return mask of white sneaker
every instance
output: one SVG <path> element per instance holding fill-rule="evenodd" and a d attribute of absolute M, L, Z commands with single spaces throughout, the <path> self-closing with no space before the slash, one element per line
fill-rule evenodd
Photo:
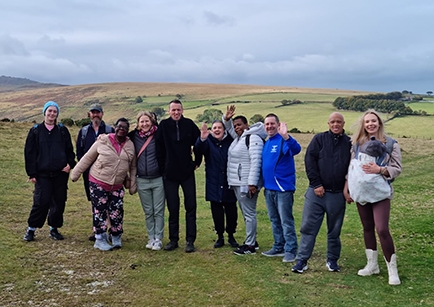
<path fill-rule="evenodd" d="M 153 245 L 152 250 L 157 251 L 161 250 L 162 246 L 162 241 L 159 239 L 155 239 Z"/>
<path fill-rule="evenodd" d="M 149 239 L 149 240 L 145 247 L 148 249 L 152 249 L 155 241 L 154 239 Z"/>

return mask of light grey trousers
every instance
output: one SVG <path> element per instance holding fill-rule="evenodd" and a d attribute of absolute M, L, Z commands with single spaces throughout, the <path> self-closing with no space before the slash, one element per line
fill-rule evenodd
<path fill-rule="evenodd" d="M 244 218 L 246 230 L 246 237 L 245 244 L 248 245 L 254 246 L 256 241 L 257 223 L 256 212 L 256 208 L 258 196 L 257 192 L 251 199 L 247 193 L 241 192 L 241 187 L 237 186 L 232 186 L 239 204 L 242 213 Z"/>

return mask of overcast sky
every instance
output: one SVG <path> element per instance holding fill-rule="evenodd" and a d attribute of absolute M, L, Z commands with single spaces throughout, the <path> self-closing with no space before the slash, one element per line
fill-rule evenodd
<path fill-rule="evenodd" d="M 71 85 L 108 82 L 178 82 L 277 85 L 303 87 L 349 89 L 387 92 L 409 90 L 419 94 L 434 90 L 434 0 L 267 0 L 213 0 L 157 0 L 153 1 L 139 0 L 65 0 L 14 0 L 0 2 L 0 75 L 28 78 L 40 82 L 51 82 Z"/>

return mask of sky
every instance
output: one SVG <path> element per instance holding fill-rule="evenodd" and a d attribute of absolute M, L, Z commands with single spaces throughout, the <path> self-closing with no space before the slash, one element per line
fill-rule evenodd
<path fill-rule="evenodd" d="M 296 1 L 290 0 L 219 0 L 181 0 L 100 0 L 40 0 L 36 1 L 14 0 L 0 3 L 0 75 L 25 78 L 40 82 L 73 85 L 112 82 L 178 82 L 288 86 L 312 88 L 329 88 L 386 92 L 406 90 L 423 94 L 434 89 L 434 0 L 303 0 Z"/>

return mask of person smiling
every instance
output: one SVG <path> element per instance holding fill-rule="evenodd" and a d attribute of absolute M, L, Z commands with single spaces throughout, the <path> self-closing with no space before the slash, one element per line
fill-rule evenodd
<path fill-rule="evenodd" d="M 34 184 L 35 188 L 33 196 L 33 204 L 28 221 L 28 228 L 24 237 L 24 241 L 33 241 L 36 228 L 41 228 L 48 216 L 48 224 L 50 227 L 50 238 L 57 240 L 62 240 L 65 238 L 57 231 L 63 224 L 63 217 L 67 196 L 67 191 L 68 173 L 75 165 L 75 156 L 70 134 L 67 128 L 56 122 L 60 112 L 59 105 L 53 101 L 48 101 L 43 108 L 44 122 L 33 127 L 29 132 L 26 140 L 24 152 L 26 173 L 29 177 L 28 181 Z"/>
<path fill-rule="evenodd" d="M 357 207 L 363 228 L 367 265 L 362 269 L 358 271 L 358 275 L 363 276 L 368 276 L 379 273 L 377 244 L 375 232 L 377 232 L 388 270 L 389 280 L 389 285 L 400 285 L 400 281 L 397 268 L 397 261 L 394 243 L 389 229 L 390 209 L 390 204 L 393 197 L 393 188 L 391 184 L 391 196 L 387 198 L 374 203 L 369 203 L 363 204 L 357 203 Z M 353 137 L 353 143 L 352 158 L 357 158 L 358 153 L 364 149 L 372 136 L 384 143 L 387 147 L 391 148 L 391 152 L 389 152 L 385 166 L 372 162 L 363 164 L 362 169 L 367 174 L 380 174 L 389 182 L 399 176 L 402 170 L 401 161 L 401 151 L 397 142 L 385 134 L 384 128 L 384 124 L 378 113 L 373 110 L 367 110 L 361 118 L 356 132 Z M 346 188 L 348 204 L 353 201 Z"/>
<path fill-rule="evenodd" d="M 92 205 L 93 219 L 93 225 L 96 238 L 94 248 L 101 250 L 106 251 L 122 247 L 121 236 L 123 232 L 123 211 L 124 184 L 129 177 L 131 181 L 129 185 L 130 194 L 134 194 L 137 190 L 136 181 L 136 157 L 134 149 L 134 145 L 127 136 L 129 128 L 129 122 L 126 118 L 121 118 L 116 121 L 115 133 L 101 135 L 88 151 L 77 164 L 70 175 L 73 182 L 77 181 L 79 177 L 85 170 L 91 166 L 89 176 L 89 187 Z M 107 218 L 109 216 L 113 247 L 107 241 L 107 233 L 108 223 Z"/>
<path fill-rule="evenodd" d="M 157 121 L 155 117 L 151 112 L 143 111 L 137 115 L 137 128 L 128 134 L 134 144 L 137 161 L 137 189 L 143 210 L 145 214 L 145 218 L 148 237 L 148 241 L 146 248 L 156 251 L 162 249 L 162 241 L 164 233 L 164 221 L 165 199 L 164 188 L 162 176 L 162 172 L 164 157 L 162 157 L 160 149 L 158 151 L 155 135 L 158 129 Z"/>

